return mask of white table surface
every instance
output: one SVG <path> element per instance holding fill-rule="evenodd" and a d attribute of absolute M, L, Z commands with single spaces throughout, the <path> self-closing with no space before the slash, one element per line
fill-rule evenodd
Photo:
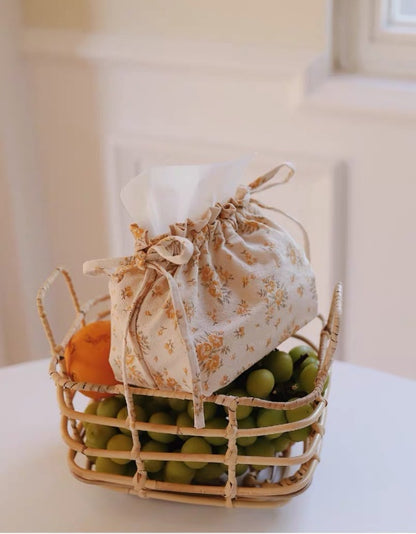
<path fill-rule="evenodd" d="M 416 531 L 416 426 L 415 422 L 416 382 L 344 363 L 335 362 L 328 410 L 327 429 L 321 453 L 321 462 L 316 469 L 312 484 L 306 491 L 281 508 L 265 509 L 227 509 L 145 500 L 80 482 L 73 478 L 66 465 L 66 447 L 60 437 L 58 408 L 55 398 L 55 387 L 48 375 L 48 360 L 42 360 L 0 369 L 0 399 L 1 413 L 0 470 L 1 476 L 0 531 L 107 532 L 279 532 L 412 531 Z"/>

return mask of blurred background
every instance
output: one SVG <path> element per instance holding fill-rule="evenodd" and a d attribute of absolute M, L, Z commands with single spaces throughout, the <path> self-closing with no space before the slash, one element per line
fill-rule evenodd
<path fill-rule="evenodd" d="M 119 199 L 120 188 L 142 169 L 161 164 L 211 163 L 255 153 L 245 183 L 286 159 L 295 163 L 298 172 L 290 184 L 268 191 L 261 199 L 298 217 L 309 230 L 322 312 L 327 313 L 332 289 L 338 279 L 345 283 L 345 307 L 339 359 L 416 379 L 415 315 L 416 83 L 416 0 L 0 0 L 0 194 L 3 206 L 0 211 L 1 261 L 0 366 L 46 357 L 49 351 L 35 308 L 36 291 L 57 264 L 68 267 L 82 301 L 106 290 L 106 279 L 84 278 L 81 265 L 85 260 L 132 253 L 128 227 L 129 221 Z M 47 300 L 48 312 L 58 340 L 73 317 L 69 298 L 59 283 Z"/>

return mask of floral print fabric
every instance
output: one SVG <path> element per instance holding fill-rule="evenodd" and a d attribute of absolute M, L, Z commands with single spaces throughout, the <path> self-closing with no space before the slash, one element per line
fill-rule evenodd
<path fill-rule="evenodd" d="M 150 243 L 146 231 L 133 225 L 132 229 L 136 244 L 136 254 L 126 258 L 89 262 L 83 269 L 91 274 L 106 273 L 109 277 L 111 304 L 112 340 L 110 361 L 117 379 L 122 381 L 122 364 L 125 357 L 128 382 L 135 385 L 168 390 L 181 390 L 195 393 L 195 380 L 199 385 L 199 392 L 206 396 L 226 385 L 317 315 L 317 299 L 314 274 L 304 252 L 284 229 L 265 217 L 263 212 L 250 200 L 251 189 L 241 188 L 229 204 L 212 206 L 200 221 L 172 225 L 170 236 L 161 236 Z"/>

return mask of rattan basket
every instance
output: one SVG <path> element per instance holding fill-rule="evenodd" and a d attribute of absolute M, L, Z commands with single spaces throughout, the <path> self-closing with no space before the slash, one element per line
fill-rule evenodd
<path fill-rule="evenodd" d="M 71 278 L 65 268 L 57 268 L 38 292 L 37 306 L 50 346 L 52 356 L 49 371 L 55 383 L 61 416 L 61 434 L 68 448 L 68 460 L 70 471 L 78 480 L 141 497 L 197 504 L 232 507 L 265 507 L 282 505 L 305 490 L 311 483 L 314 471 L 318 463 L 325 426 L 328 390 L 323 394 L 323 386 L 330 371 L 331 363 L 336 347 L 342 307 L 342 284 L 336 284 L 327 321 L 319 314 L 322 325 L 318 347 L 304 336 L 296 335 L 292 337 L 309 345 L 317 351 L 320 363 L 314 390 L 306 396 L 289 402 L 275 402 L 249 397 L 238 397 L 220 394 L 209 396 L 205 400 L 228 408 L 228 423 L 225 429 L 196 429 L 134 421 L 134 416 L 127 418 L 125 424 L 118 419 L 83 413 L 82 409 L 77 407 L 77 401 L 80 397 L 85 401 L 82 391 L 95 391 L 124 395 L 129 414 L 133 414 L 133 394 L 157 397 L 192 399 L 191 393 L 147 389 L 120 384 L 115 386 L 75 382 L 70 379 L 65 370 L 64 353 L 66 345 L 73 334 L 90 320 L 102 319 L 110 316 L 109 309 L 102 309 L 109 301 L 108 295 L 95 298 L 80 306 Z M 109 458 L 126 458 L 126 452 L 87 448 L 83 440 L 84 422 L 131 429 L 134 447 L 127 455 L 138 465 L 134 476 L 125 476 L 94 471 L 87 456 L 99 456 Z M 227 474 L 214 485 L 180 484 L 149 479 L 142 461 L 150 459 L 224 463 L 227 467 Z M 225 454 L 185 454 L 181 452 L 142 452 L 139 430 L 190 436 L 226 437 L 228 445 Z M 60 345 L 56 343 L 44 306 L 44 298 L 51 285 L 61 273 L 65 278 L 76 313 L 75 319 Z M 311 425 L 312 431 L 301 447 L 291 446 L 275 457 L 249 456 L 238 455 L 236 439 L 245 436 L 263 436 L 300 429 Z M 280 410 L 289 410 L 312 403 L 314 407 L 313 413 L 300 421 L 261 428 L 239 429 L 236 414 L 237 405 L 242 405 Z M 250 470 L 242 477 L 236 477 L 236 464 L 264 465 L 266 469 L 259 471 Z"/>

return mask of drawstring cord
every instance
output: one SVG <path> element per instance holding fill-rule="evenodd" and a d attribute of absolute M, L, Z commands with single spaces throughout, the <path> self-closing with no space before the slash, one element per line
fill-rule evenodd
<path fill-rule="evenodd" d="M 251 183 L 246 190 L 246 194 L 250 196 L 254 193 L 262 192 L 277 186 L 285 184 L 295 175 L 295 167 L 289 162 L 284 162 L 265 174 L 261 176 Z M 298 226 L 302 233 L 306 258 L 310 261 L 310 242 L 309 237 L 303 225 L 296 219 L 282 210 L 271 206 L 266 205 L 256 199 L 250 198 L 250 202 L 264 209 L 270 210 L 284 215 Z M 284 177 L 279 181 L 273 181 L 272 183 L 268 183 L 272 179 L 277 177 L 280 172 L 285 169 L 288 171 Z"/>
<path fill-rule="evenodd" d="M 148 249 L 147 254 L 139 250 L 137 267 L 145 270 L 145 274 L 141 284 L 135 295 L 131 304 L 131 308 L 126 320 L 122 348 L 122 375 L 125 395 L 128 391 L 126 357 L 127 340 L 133 317 L 144 296 L 151 277 L 151 271 L 159 272 L 167 280 L 178 326 L 189 362 L 192 379 L 192 391 L 194 407 L 194 423 L 196 428 L 203 428 L 205 424 L 203 410 L 202 389 L 199 364 L 194 346 L 187 322 L 182 300 L 178 286 L 174 278 L 161 264 L 154 261 L 158 257 L 177 265 L 182 265 L 188 262 L 192 256 L 195 247 L 189 239 L 178 236 L 167 236 Z M 142 353 L 138 342 L 138 357 L 152 380 L 154 379 Z M 176 254 L 172 254 L 172 248 L 180 251 Z"/>

